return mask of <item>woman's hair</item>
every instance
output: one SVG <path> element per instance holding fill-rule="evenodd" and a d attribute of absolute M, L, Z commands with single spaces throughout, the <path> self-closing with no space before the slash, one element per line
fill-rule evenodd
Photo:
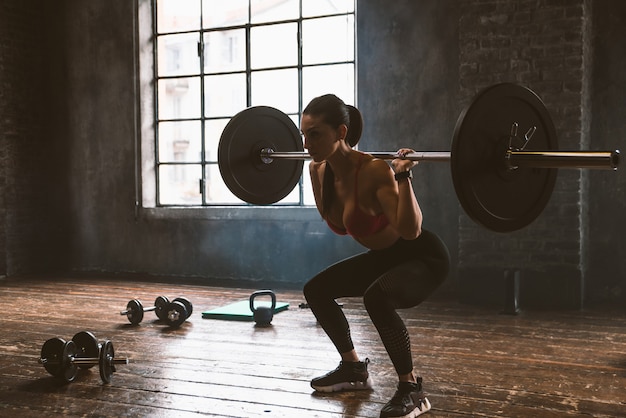
<path fill-rule="evenodd" d="M 360 139 L 363 126 L 363 120 L 360 112 L 355 106 L 347 105 L 335 95 L 331 94 L 326 94 L 315 98 L 309 103 L 303 111 L 303 114 L 321 117 L 323 121 L 334 128 L 337 128 L 344 123 L 348 128 L 345 140 L 352 148 L 356 145 Z M 322 216 L 326 219 L 333 202 L 334 192 L 334 173 L 330 165 L 326 164 L 323 182 L 322 211 Z"/>
<path fill-rule="evenodd" d="M 363 121 L 360 111 L 355 107 L 350 105 L 346 105 L 340 98 L 333 94 L 327 94 L 314 98 L 304 109 L 303 114 L 307 114 L 317 116 L 321 116 L 324 122 L 335 128 L 337 128 L 344 123 L 348 128 L 345 140 L 352 148 L 356 145 L 360 139 L 363 126 Z"/>

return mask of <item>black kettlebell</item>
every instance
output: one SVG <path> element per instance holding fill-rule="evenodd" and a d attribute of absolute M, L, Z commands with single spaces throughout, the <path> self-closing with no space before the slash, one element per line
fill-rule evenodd
<path fill-rule="evenodd" d="M 273 291 L 269 290 L 260 290 L 251 294 L 250 299 L 250 310 L 252 311 L 254 320 L 258 326 L 269 326 L 273 318 L 274 312 L 276 305 L 276 297 Z M 259 297 L 260 296 L 269 295 L 271 298 L 271 307 L 263 306 L 255 307 L 254 302 L 255 298 Z"/>

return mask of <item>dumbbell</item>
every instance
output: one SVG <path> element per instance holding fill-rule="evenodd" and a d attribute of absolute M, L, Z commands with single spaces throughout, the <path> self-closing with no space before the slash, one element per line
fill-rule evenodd
<path fill-rule="evenodd" d="M 179 297 L 170 302 L 168 298 L 164 296 L 159 296 L 156 299 L 153 307 L 144 308 L 140 301 L 136 299 L 129 301 L 125 310 L 120 312 L 120 315 L 126 315 L 130 322 L 135 325 L 140 323 L 143 320 L 144 312 L 154 311 L 159 319 L 166 322 L 170 327 L 179 327 L 186 319 L 190 317 L 193 311 L 192 303 L 188 299 L 183 297 Z"/>
<path fill-rule="evenodd" d="M 79 348 L 77 344 L 74 340 L 66 341 L 61 338 L 57 337 L 49 339 L 43 344 L 39 361 L 50 374 L 68 383 L 74 381 L 78 372 L 78 368 L 88 368 L 98 365 L 102 381 L 106 383 L 110 383 L 112 375 L 116 370 L 115 364 L 128 364 L 129 360 L 126 358 L 115 358 L 113 345 L 110 340 L 106 340 L 99 345 L 93 334 L 85 332 L 75 336 L 80 343 L 87 345 Z M 98 353 L 95 357 L 82 357 L 81 353 L 94 353 L 94 343 Z"/>
<path fill-rule="evenodd" d="M 155 299 L 154 306 L 150 307 L 144 308 L 141 302 L 137 299 L 130 300 L 127 304 L 126 310 L 120 312 L 120 315 L 126 315 L 130 323 L 134 325 L 139 324 L 143 320 L 144 312 L 154 311 L 159 319 L 164 320 L 165 318 L 165 309 L 170 303 L 168 298 L 164 296 L 159 296 Z"/>
<path fill-rule="evenodd" d="M 173 300 L 165 309 L 164 317 L 163 320 L 171 327 L 177 327 L 181 325 L 184 321 L 190 317 L 193 311 L 193 306 L 191 301 L 184 297 L 178 297 Z"/>

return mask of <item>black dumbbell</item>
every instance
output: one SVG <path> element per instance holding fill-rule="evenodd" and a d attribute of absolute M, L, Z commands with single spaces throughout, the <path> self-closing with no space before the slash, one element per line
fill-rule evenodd
<path fill-rule="evenodd" d="M 190 317 L 193 310 L 192 304 L 187 298 L 179 297 L 170 302 L 168 298 L 164 296 L 159 296 L 156 299 L 153 307 L 144 308 L 140 301 L 136 299 L 129 301 L 125 310 L 120 312 L 121 315 L 126 315 L 130 322 L 135 325 L 140 323 L 143 320 L 144 312 L 154 311 L 159 319 L 165 322 L 172 327 L 179 327 L 186 319 Z"/>
<path fill-rule="evenodd" d="M 171 302 L 165 309 L 165 312 L 163 320 L 171 327 L 177 327 L 181 325 L 184 321 L 190 317 L 193 311 L 193 306 L 191 302 L 186 298 L 182 297 L 178 297 Z"/>
<path fill-rule="evenodd" d="M 164 320 L 166 319 L 165 309 L 170 303 L 168 298 L 164 296 L 160 296 L 155 299 L 154 306 L 150 307 L 143 307 L 142 303 L 137 299 L 130 300 L 127 304 L 126 310 L 120 312 L 120 315 L 126 315 L 130 323 L 134 325 L 139 324 L 143 320 L 144 312 L 154 311 L 159 319 Z"/>
<path fill-rule="evenodd" d="M 112 341 L 106 340 L 100 345 L 96 339 L 95 344 L 98 349 L 98 355 L 93 357 L 82 357 L 79 349 L 77 345 L 73 340 L 69 341 L 56 337 L 48 340 L 43 344 L 39 361 L 50 374 L 68 383 L 75 380 L 79 367 L 84 368 L 88 368 L 98 365 L 101 379 L 106 383 L 110 383 L 116 364 L 128 364 L 129 360 L 126 358 L 114 358 L 114 351 Z M 81 335 L 78 339 L 83 341 L 87 341 L 86 352 L 93 353 L 93 343 L 88 334 L 91 333 L 86 333 Z"/>

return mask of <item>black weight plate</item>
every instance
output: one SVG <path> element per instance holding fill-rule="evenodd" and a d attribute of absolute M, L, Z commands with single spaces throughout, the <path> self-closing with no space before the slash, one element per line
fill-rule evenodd
<path fill-rule="evenodd" d="M 72 340 L 75 344 L 77 349 L 77 357 L 82 358 L 91 358 L 96 359 L 99 357 L 99 353 L 100 347 L 99 347 L 97 339 L 93 333 L 86 331 L 80 331 L 73 336 Z M 81 364 L 77 367 L 84 369 L 89 369 L 95 365 L 95 363 L 90 365 Z"/>
<path fill-rule="evenodd" d="M 77 374 L 78 368 L 71 360 L 75 358 L 77 354 L 77 349 L 76 344 L 72 341 L 67 341 L 64 346 L 61 364 L 62 369 L 62 373 L 60 377 L 66 382 L 73 382 Z"/>
<path fill-rule="evenodd" d="M 166 308 L 169 304 L 170 303 L 168 298 L 164 296 L 159 296 L 155 299 L 154 306 L 156 307 L 155 312 L 157 316 L 160 320 L 165 320 L 167 315 L 166 312 Z"/>
<path fill-rule="evenodd" d="M 101 378 L 104 383 L 110 383 L 113 372 L 115 372 L 115 367 L 113 363 L 114 357 L 114 350 L 112 342 L 106 339 L 102 344 L 100 352 L 99 361 L 99 369 Z"/>
<path fill-rule="evenodd" d="M 462 207 L 471 219 L 489 229 L 498 232 L 509 232 L 521 229 L 533 222 L 544 209 L 550 198 L 556 180 L 557 170 L 553 168 L 540 168 L 520 167 L 514 170 L 508 170 L 505 165 L 505 157 L 513 124 L 518 123 L 518 135 L 511 147 L 522 147 L 524 134 L 534 126 L 536 130 L 525 150 L 558 150 L 556 131 L 549 113 L 540 98 L 529 89 L 512 83 L 502 83 L 487 88 L 480 92 L 458 119 L 455 129 L 451 152 L 451 168 L 455 190 Z"/>
<path fill-rule="evenodd" d="M 187 318 L 189 318 L 192 314 L 193 310 L 193 306 L 190 300 L 184 297 L 178 297 L 173 300 L 173 301 L 177 301 L 182 303 L 185 306 L 187 314 Z"/>
<path fill-rule="evenodd" d="M 60 338 L 57 337 L 51 338 L 44 342 L 42 346 L 40 357 L 43 363 L 45 370 L 53 376 L 61 378 L 63 374 L 62 358 L 66 343 L 66 341 Z"/>
<path fill-rule="evenodd" d="M 304 162 L 302 159 L 275 159 L 269 163 L 264 163 L 260 157 L 260 151 L 265 148 L 284 152 L 303 151 L 303 144 L 299 131 L 289 116 L 274 108 L 265 106 L 256 106 L 244 110 L 235 115 L 226 126 L 220 138 L 218 149 L 218 160 L 220 172 L 225 183 L 232 193 L 245 202 L 262 205 L 278 202 L 291 192 L 300 179 Z"/>
<path fill-rule="evenodd" d="M 127 313 L 126 315 L 128 319 L 131 324 L 136 325 L 140 323 L 143 319 L 144 315 L 143 306 L 139 300 L 133 299 L 128 302 L 126 309 Z"/>
<path fill-rule="evenodd" d="M 171 327 L 179 327 L 189 316 L 186 309 L 185 305 L 181 302 L 177 301 L 173 301 L 168 305 L 167 310 L 166 323 Z"/>

